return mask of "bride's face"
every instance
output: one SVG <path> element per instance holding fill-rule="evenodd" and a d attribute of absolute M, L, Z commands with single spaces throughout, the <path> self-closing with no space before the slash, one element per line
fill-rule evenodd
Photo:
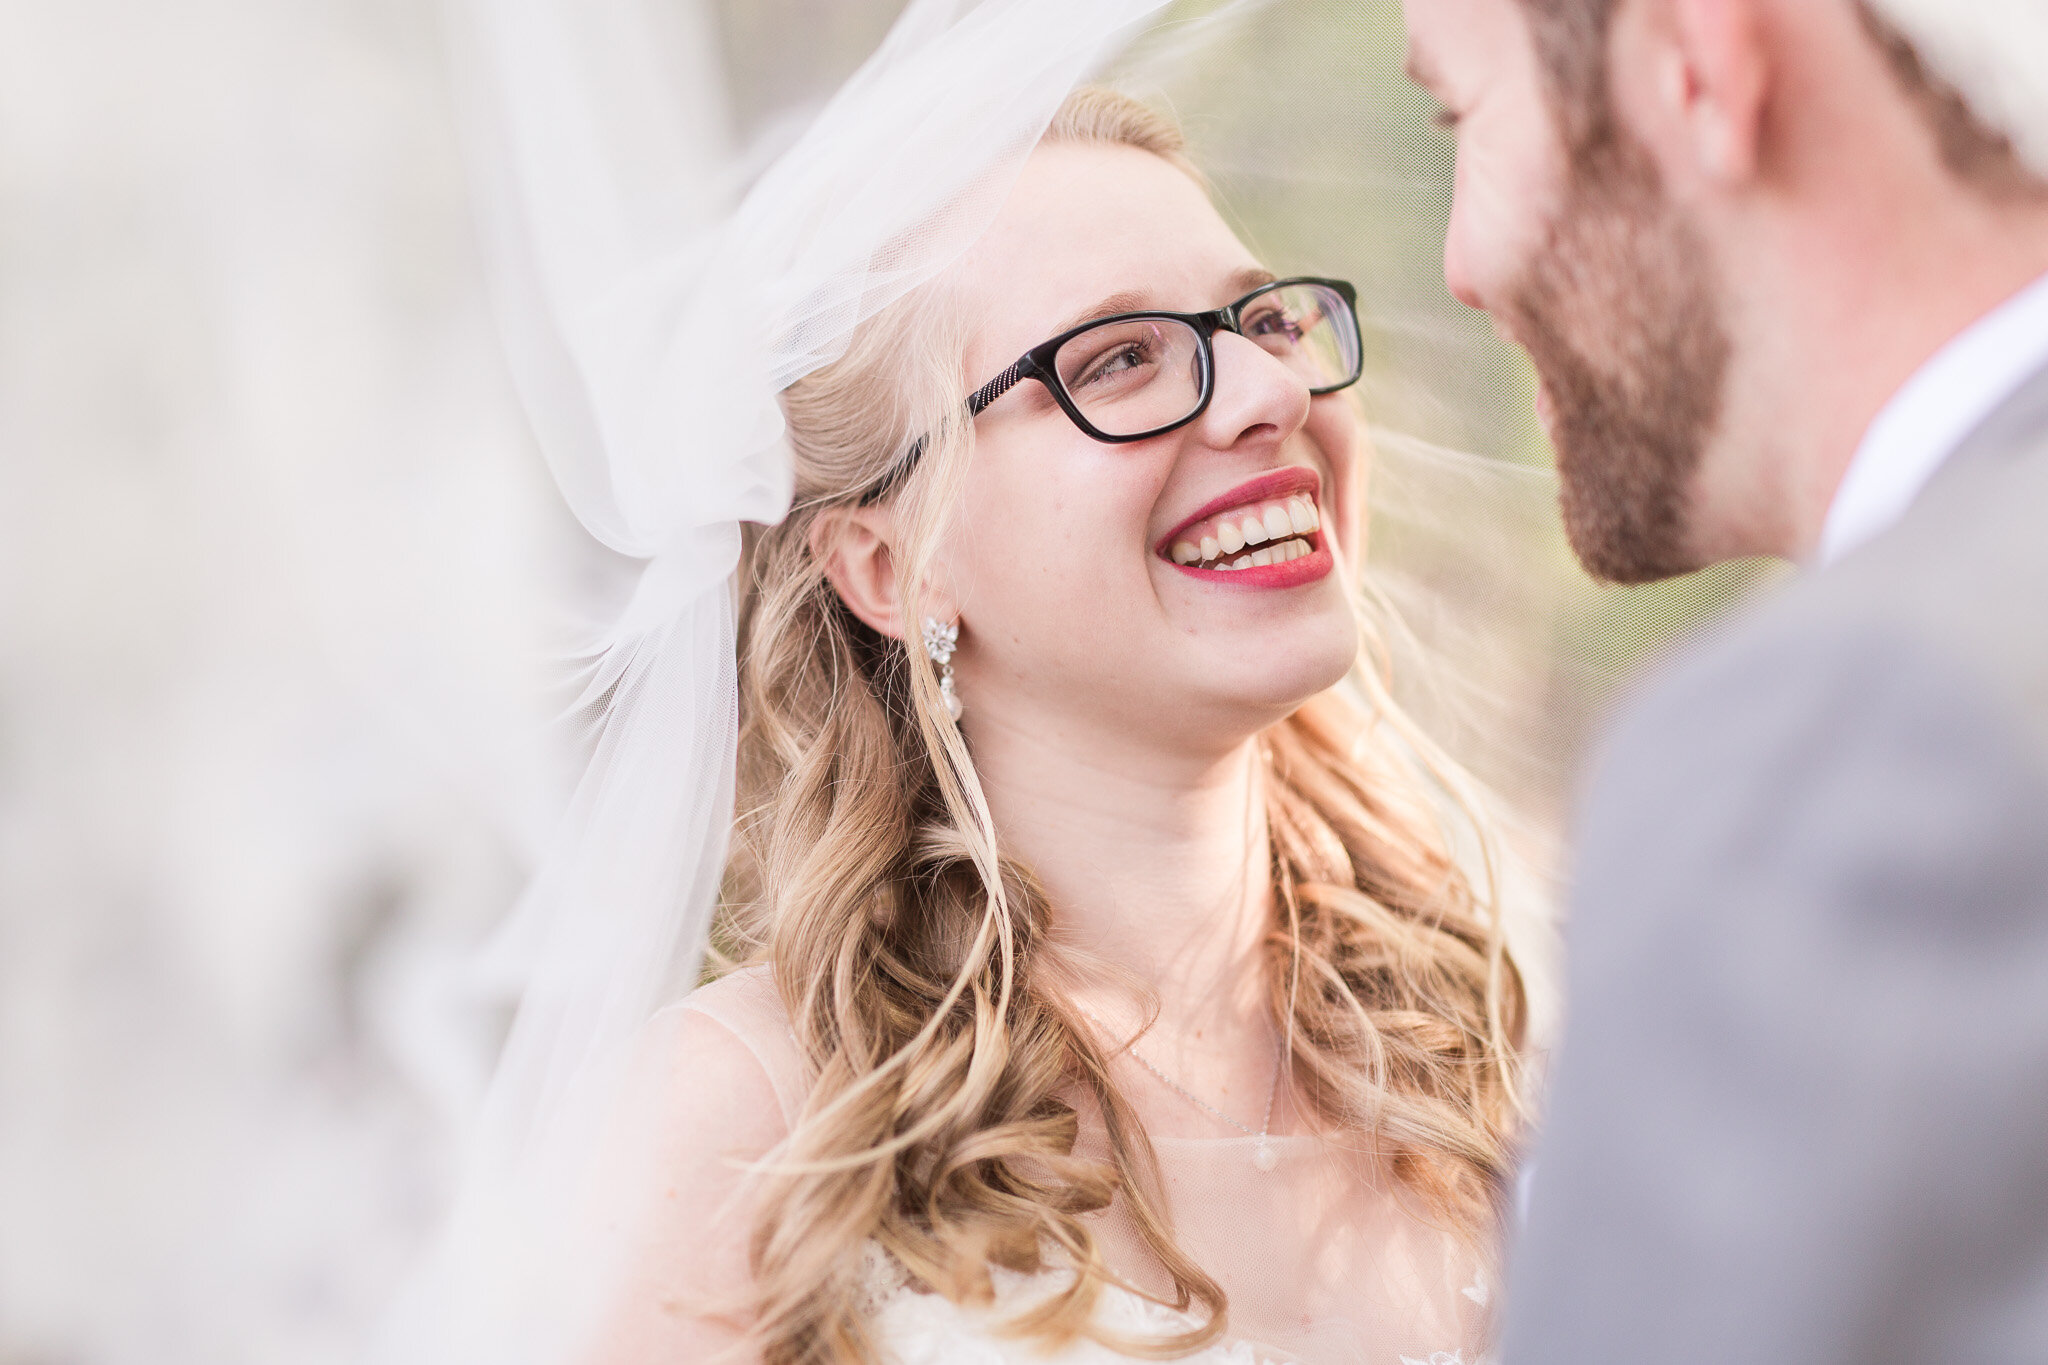
<path fill-rule="evenodd" d="M 963 497 L 937 566 L 964 623 L 956 668 L 970 736 L 981 726 L 1009 725 L 1203 747 L 1236 743 L 1342 678 L 1356 654 L 1356 627 L 1348 595 L 1364 476 L 1364 433 L 1345 393 L 1313 397 L 1300 373 L 1252 341 L 1223 329 L 1214 335 L 1214 395 L 1204 415 L 1177 430 L 1130 444 L 1101 443 L 1077 428 L 1038 380 L 1018 383 L 980 415 Z M 1223 307 L 1271 278 L 1187 175 L 1163 159 L 1131 147 L 1064 144 L 1038 149 L 998 220 L 954 274 L 973 323 L 963 393 L 983 385 L 1032 347 L 1093 317 L 1150 309 L 1187 313 Z M 1274 565 L 1224 572 L 1175 562 L 1177 545 L 1220 554 L 1242 536 L 1246 555 L 1288 541 Z M 1303 499 L 1315 510 L 1303 536 Z"/>

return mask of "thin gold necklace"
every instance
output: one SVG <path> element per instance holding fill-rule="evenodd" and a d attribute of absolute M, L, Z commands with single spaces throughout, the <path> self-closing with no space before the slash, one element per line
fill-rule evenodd
<path fill-rule="evenodd" d="M 1270 1124 L 1284 1058 L 1284 1037 L 1276 1042 L 1274 1068 L 1261 1127 L 1256 1132 L 1247 1125 L 1196 1096 L 1138 1052 L 1134 1039 L 1123 1044 L 1123 1051 L 1179 1096 L 1226 1124 L 1257 1140 L 1252 1157 L 1252 1165 L 1262 1172 L 1270 1172 L 1277 1167 L 1278 1155 L 1270 1143 Z M 1114 1036 L 1114 1031 L 1091 1011 L 1083 1007 L 1081 1012 L 1107 1036 Z"/>

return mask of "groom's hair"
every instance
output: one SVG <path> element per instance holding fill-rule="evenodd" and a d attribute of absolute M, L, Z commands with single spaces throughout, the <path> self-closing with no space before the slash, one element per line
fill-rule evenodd
<path fill-rule="evenodd" d="M 1959 180 L 2001 197 L 2016 193 L 2033 197 L 2048 189 L 2022 159 L 2009 136 L 1978 117 L 1961 90 L 1934 72 L 1913 40 L 1870 0 L 1852 0 L 1867 33 L 1885 57 L 1898 83 L 1932 129 L 1946 166 Z M 1621 0 L 1519 0 L 1528 16 L 1532 34 L 1568 146 L 1581 155 L 1610 143 L 1619 135 L 1611 101 L 1607 55 L 1609 29 Z"/>

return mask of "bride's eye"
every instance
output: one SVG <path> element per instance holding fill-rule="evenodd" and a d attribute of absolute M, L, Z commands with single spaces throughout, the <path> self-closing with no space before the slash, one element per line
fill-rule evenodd
<path fill-rule="evenodd" d="M 1299 342 L 1308 326 L 1282 307 L 1269 307 L 1243 318 L 1240 325 L 1243 332 L 1248 338 L 1276 337 L 1289 342 Z"/>
<path fill-rule="evenodd" d="M 1154 361 L 1154 348 L 1134 339 L 1121 342 L 1090 360 L 1080 369 L 1076 378 L 1070 382 L 1070 388 L 1078 389 L 1126 378 L 1133 372 L 1149 367 Z"/>

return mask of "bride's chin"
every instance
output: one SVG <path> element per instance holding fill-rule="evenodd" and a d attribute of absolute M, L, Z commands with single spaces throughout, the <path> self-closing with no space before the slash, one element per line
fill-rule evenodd
<path fill-rule="evenodd" d="M 1191 681 L 1198 690 L 1207 692 L 1218 710 L 1240 709 L 1245 713 L 1247 729 L 1262 729 L 1343 680 L 1356 661 L 1357 635 L 1347 620 L 1344 629 L 1319 632 L 1316 638 L 1278 643 L 1255 657 L 1239 657 L 1226 668 L 1212 668 Z"/>

